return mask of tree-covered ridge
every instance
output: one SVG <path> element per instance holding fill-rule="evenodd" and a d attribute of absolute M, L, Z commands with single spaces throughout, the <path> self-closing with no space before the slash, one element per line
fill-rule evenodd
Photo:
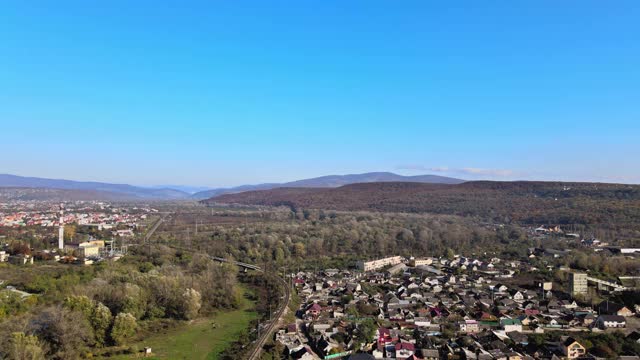
<path fill-rule="evenodd" d="M 285 188 L 225 195 L 207 200 L 206 203 L 232 203 L 252 205 L 288 206 L 297 209 L 369 210 L 387 212 L 433 213 L 478 217 L 503 223 L 540 224 L 580 225 L 619 230 L 640 231 L 640 225 L 634 219 L 640 216 L 640 185 L 546 182 L 503 182 L 477 181 L 456 185 L 405 183 L 374 183 L 349 185 L 334 189 L 295 189 Z"/>

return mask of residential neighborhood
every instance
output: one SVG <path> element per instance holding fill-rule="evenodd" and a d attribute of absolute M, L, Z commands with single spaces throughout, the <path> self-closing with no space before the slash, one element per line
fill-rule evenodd
<path fill-rule="evenodd" d="M 80 201 L 64 203 L 65 211 L 63 218 L 65 224 L 73 223 L 78 225 L 93 226 L 99 229 L 112 229 L 122 224 L 134 229 L 140 221 L 146 219 L 149 215 L 158 211 L 149 207 L 134 207 L 130 208 L 118 206 L 103 202 L 89 202 Z M 59 209 L 61 205 L 48 202 L 23 202 L 16 202 L 0 203 L 0 227 L 11 227 L 15 228 L 29 226 L 56 227 L 60 225 Z"/>
<path fill-rule="evenodd" d="M 538 270 L 524 263 L 493 258 L 489 262 L 458 255 L 451 259 L 441 258 L 408 259 L 393 257 L 358 262 L 356 269 L 327 269 L 316 272 L 300 272 L 292 275 L 291 281 L 300 299 L 295 322 L 288 324 L 277 333 L 275 340 L 284 346 L 285 355 L 295 359 L 328 359 L 340 357 L 358 359 L 496 359 L 504 360 L 600 358 L 587 352 L 578 335 L 604 334 L 619 331 L 625 336 L 637 336 L 637 310 L 607 300 L 593 307 L 575 300 L 565 291 L 553 289 L 551 282 L 523 284 L 517 277 L 534 274 Z M 545 339 L 545 333 L 556 340 Z"/>

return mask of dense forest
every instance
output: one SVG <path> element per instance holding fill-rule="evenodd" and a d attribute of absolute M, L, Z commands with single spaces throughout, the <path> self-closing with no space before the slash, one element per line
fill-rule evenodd
<path fill-rule="evenodd" d="M 616 232 L 617 238 L 628 239 L 640 237 L 640 224 L 636 220 L 640 215 L 640 186 L 616 184 L 545 182 L 503 182 L 475 181 L 456 185 L 408 183 L 373 183 L 349 185 L 333 189 L 314 189 L 284 188 L 224 195 L 203 201 L 208 204 L 227 203 L 254 205 L 288 206 L 295 211 L 299 209 L 327 209 L 353 211 L 362 210 L 388 212 L 429 213 L 476 217 L 489 221 L 507 224 L 531 225 L 548 224 L 583 227 L 589 229 L 604 229 Z"/>
<path fill-rule="evenodd" d="M 637 272 L 637 261 L 623 256 L 614 256 L 609 252 L 596 253 L 580 244 L 579 240 L 562 236 L 535 236 L 529 229 L 514 225 L 487 223 L 476 218 L 448 215 L 366 212 L 347 212 L 328 210 L 302 209 L 298 208 L 295 212 L 283 207 L 258 210 L 204 209 L 187 213 L 176 213 L 157 230 L 157 241 L 164 244 L 171 244 L 223 257 L 228 257 L 262 266 L 288 267 L 292 269 L 309 269 L 327 267 L 354 267 L 357 260 L 377 258 L 391 254 L 407 256 L 449 256 L 453 253 L 487 259 L 495 256 L 531 262 L 542 267 L 549 265 L 563 265 L 613 276 Z M 561 258 L 555 259 L 545 257 L 530 259 L 527 254 L 529 248 L 568 249 L 568 253 Z M 610 233 L 602 232 L 603 240 Z"/>

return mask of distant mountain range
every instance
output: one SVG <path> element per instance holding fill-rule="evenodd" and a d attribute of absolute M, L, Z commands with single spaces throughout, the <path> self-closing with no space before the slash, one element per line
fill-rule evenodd
<path fill-rule="evenodd" d="M 213 189 L 192 194 L 192 198 L 201 200 L 225 194 L 229 194 L 260 190 L 268 190 L 278 188 L 334 188 L 346 185 L 358 183 L 389 182 L 407 182 L 426 183 L 449 184 L 459 184 L 464 182 L 465 180 L 435 175 L 428 175 L 406 176 L 396 174 L 389 172 L 369 172 L 371 173 L 340 175 L 331 175 L 282 183 L 270 183 L 254 185 L 245 185 L 237 187 Z"/>
<path fill-rule="evenodd" d="M 37 199 L 41 194 L 43 199 L 49 199 L 55 194 L 56 199 L 66 196 L 72 199 L 76 198 L 86 200 L 93 196 L 98 200 L 185 200 L 189 199 L 200 200 L 222 195 L 259 190 L 268 190 L 282 187 L 295 188 L 334 188 L 350 184 L 359 183 L 386 182 L 413 182 L 424 183 L 457 184 L 464 182 L 464 180 L 434 175 L 404 176 L 388 172 L 370 172 L 372 173 L 341 175 L 332 175 L 283 183 L 269 183 L 253 185 L 244 185 L 236 187 L 211 189 L 202 191 L 203 187 L 173 185 L 146 187 L 123 184 L 115 184 L 99 182 L 88 182 L 68 180 L 28 177 L 6 174 L 0 174 L 0 188 L 5 188 L 3 192 L 5 198 L 9 198 L 9 193 L 16 190 L 9 190 L 8 188 L 20 189 L 20 197 L 28 194 L 27 199 Z M 68 190 L 63 192 L 38 191 L 35 189 L 45 189 Z M 79 191 L 83 192 L 74 195 L 72 191 Z"/>
<path fill-rule="evenodd" d="M 101 197 L 98 200 L 107 200 L 112 197 L 119 200 L 124 199 L 168 200 L 175 199 L 186 199 L 191 195 L 183 191 L 167 188 L 147 188 L 123 184 L 114 184 L 98 182 L 84 182 L 68 180 L 27 177 L 5 174 L 0 174 L 0 187 L 49 189 L 74 190 L 100 192 L 94 195 Z M 89 196 L 90 192 L 84 195 Z"/>

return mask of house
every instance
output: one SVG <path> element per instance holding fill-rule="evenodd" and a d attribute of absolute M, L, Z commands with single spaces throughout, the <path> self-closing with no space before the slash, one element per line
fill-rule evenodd
<path fill-rule="evenodd" d="M 624 328 L 626 325 L 626 321 L 625 317 L 618 315 L 600 315 L 596 320 L 593 325 L 601 329 L 612 328 Z"/>
<path fill-rule="evenodd" d="M 408 266 L 402 263 L 400 263 L 390 267 L 387 271 L 387 273 L 390 275 L 396 275 L 400 273 L 402 273 L 407 270 Z"/>
<path fill-rule="evenodd" d="M 396 343 L 395 347 L 396 359 L 407 359 L 415 353 L 415 345 L 411 343 L 405 342 L 398 342 L 400 343 Z"/>
<path fill-rule="evenodd" d="M 116 230 L 116 235 L 122 237 L 133 237 L 134 235 L 133 231 L 129 229 L 125 230 Z"/>
<path fill-rule="evenodd" d="M 322 309 L 322 307 L 316 303 L 314 303 L 307 309 L 306 314 L 308 314 L 314 316 L 314 317 L 319 315 Z"/>
<path fill-rule="evenodd" d="M 502 326 L 506 333 L 514 331 L 521 332 L 522 332 L 522 324 L 520 320 L 516 319 L 505 318 L 501 318 L 500 321 L 500 325 Z"/>
<path fill-rule="evenodd" d="M 311 360 L 315 359 L 315 358 L 307 347 L 301 345 L 297 348 L 292 350 L 290 354 L 293 359 L 302 360 Z"/>
<path fill-rule="evenodd" d="M 503 354 L 505 355 L 507 360 L 523 360 L 523 358 L 521 354 L 517 352 L 513 351 Z"/>
<path fill-rule="evenodd" d="M 600 314 L 613 315 L 625 316 L 625 317 L 629 316 L 633 316 L 634 313 L 624 305 L 608 301 L 602 301 L 597 307 L 597 309 Z"/>
<path fill-rule="evenodd" d="M 479 327 L 479 323 L 475 320 L 466 320 L 459 322 L 459 331 L 465 333 L 475 333 L 479 332 L 480 328 Z"/>
<path fill-rule="evenodd" d="M 313 324 L 312 327 L 313 330 L 318 332 L 323 333 L 329 332 L 332 328 L 333 325 L 331 323 L 323 322 L 317 322 Z"/>
<path fill-rule="evenodd" d="M 511 297 L 514 301 L 523 301 L 525 297 L 524 296 L 522 292 L 514 289 L 512 290 L 510 290 L 509 293 Z"/>
<path fill-rule="evenodd" d="M 508 289 L 508 287 L 502 284 L 498 283 L 493 286 L 492 290 L 495 292 L 503 293 L 507 291 Z"/>
<path fill-rule="evenodd" d="M 439 360 L 440 358 L 439 351 L 436 349 L 422 349 L 421 351 L 423 359 L 426 360 Z"/>
<path fill-rule="evenodd" d="M 378 340 L 378 345 L 382 347 L 383 347 L 387 344 L 392 342 L 392 338 L 389 329 L 383 327 L 379 327 L 376 333 L 376 336 Z"/>
<path fill-rule="evenodd" d="M 587 353 L 585 347 L 578 342 L 572 337 L 568 337 L 565 341 L 562 342 L 560 347 L 563 355 L 568 359 L 575 359 L 583 356 Z"/>
<path fill-rule="evenodd" d="M 583 314 L 578 316 L 578 317 L 581 321 L 583 326 L 589 326 L 596 320 L 595 316 L 591 313 L 586 313 L 588 314 Z"/>

